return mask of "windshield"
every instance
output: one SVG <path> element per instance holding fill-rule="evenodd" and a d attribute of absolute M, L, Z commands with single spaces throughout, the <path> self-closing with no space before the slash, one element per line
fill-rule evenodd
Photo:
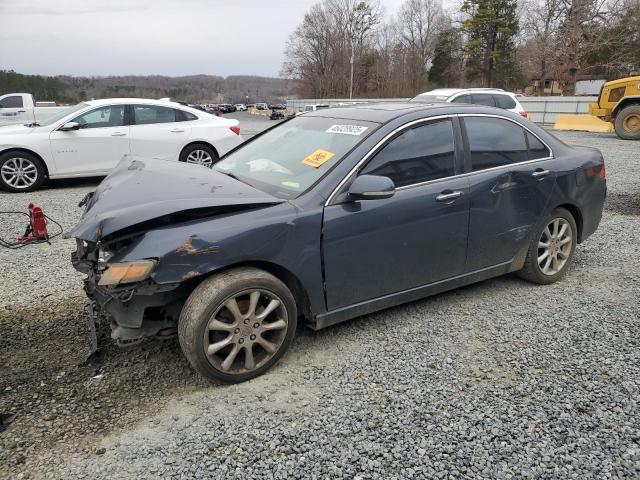
<path fill-rule="evenodd" d="M 229 174 L 261 190 L 281 198 L 295 198 L 305 191 L 325 174 L 351 150 L 377 127 L 375 123 L 352 120 L 299 116 L 269 131 L 232 153 L 216 164 L 214 168 L 223 173 Z"/>
<path fill-rule="evenodd" d="M 450 95 L 442 95 L 422 94 L 424 95 L 419 95 L 410 100 L 411 102 L 432 103 L 446 102 Z"/>
<path fill-rule="evenodd" d="M 60 112 L 56 114 L 37 121 L 39 126 L 46 126 L 54 124 L 68 115 L 83 109 L 89 106 L 88 104 L 84 103 L 80 103 L 76 105 L 68 108 L 67 108 Z"/>

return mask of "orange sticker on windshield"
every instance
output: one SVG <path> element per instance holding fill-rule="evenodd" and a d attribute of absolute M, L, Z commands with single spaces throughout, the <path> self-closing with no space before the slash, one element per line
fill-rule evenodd
<path fill-rule="evenodd" d="M 313 167 L 318 168 L 333 157 L 335 156 L 335 153 L 330 152 L 325 150 L 321 150 L 319 149 L 314 152 L 303 160 L 302 163 Z"/>

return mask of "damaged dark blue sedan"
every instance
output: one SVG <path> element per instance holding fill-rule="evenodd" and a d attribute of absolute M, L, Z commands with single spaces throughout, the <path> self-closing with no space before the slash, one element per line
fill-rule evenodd
<path fill-rule="evenodd" d="M 298 116 L 258 135 L 216 163 L 212 169 L 145 158 L 126 158 L 87 200 L 81 221 L 68 235 L 78 239 L 73 265 L 86 274 L 85 293 L 112 318 L 112 337 L 123 346 L 150 337 L 178 336 L 185 355 L 196 370 L 209 379 L 234 383 L 258 376 L 280 359 L 292 342 L 299 320 L 316 330 L 361 315 L 511 272 L 540 285 L 558 281 L 570 266 L 576 246 L 595 231 L 600 221 L 606 193 L 605 167 L 599 150 L 568 146 L 534 124 L 508 111 L 470 105 L 398 103 L 323 110 Z"/>

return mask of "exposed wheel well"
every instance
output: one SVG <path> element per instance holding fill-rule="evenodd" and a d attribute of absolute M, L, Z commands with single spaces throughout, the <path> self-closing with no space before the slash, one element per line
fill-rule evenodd
<path fill-rule="evenodd" d="M 218 270 L 213 271 L 197 278 L 198 284 L 210 276 L 225 271 L 240 267 L 253 267 L 261 269 L 271 274 L 283 282 L 289 289 L 293 295 L 298 309 L 298 314 L 303 316 L 307 321 L 311 321 L 312 317 L 309 298 L 307 293 L 304 287 L 300 281 L 295 275 L 285 268 L 273 263 L 262 261 L 250 261 L 230 265 Z"/>
<path fill-rule="evenodd" d="M 626 107 L 632 105 L 640 105 L 640 97 L 628 97 L 630 98 L 625 98 L 620 101 L 615 107 L 615 109 L 613 113 L 614 117 L 618 115 L 618 113 L 624 109 Z"/>
<path fill-rule="evenodd" d="M 47 165 L 43 158 L 40 155 L 33 151 L 28 149 L 22 148 L 9 148 L 4 150 L 0 151 L 0 155 L 3 155 L 7 153 L 14 152 L 19 152 L 28 153 L 38 158 L 42 164 L 43 167 L 45 171 L 45 176 L 49 178 L 49 173 Z"/>
<path fill-rule="evenodd" d="M 582 242 L 583 222 L 582 214 L 580 210 L 577 206 L 570 204 L 562 204 L 564 205 L 559 205 L 555 208 L 562 208 L 568 210 L 575 219 L 578 231 L 578 235 L 577 242 L 580 243 Z"/>
<path fill-rule="evenodd" d="M 217 157 L 219 158 L 220 156 L 217 150 L 213 145 L 208 142 L 204 141 L 193 141 L 188 144 L 182 149 L 180 153 L 180 157 L 182 157 L 182 155 L 186 149 L 194 145 L 196 145 L 200 144 L 205 145 L 212 149 Z"/>

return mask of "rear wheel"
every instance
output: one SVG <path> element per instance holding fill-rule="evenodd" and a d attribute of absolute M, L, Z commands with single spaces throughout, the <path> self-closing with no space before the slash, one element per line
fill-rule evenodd
<path fill-rule="evenodd" d="M 187 145 L 180 155 L 180 161 L 204 166 L 210 168 L 219 159 L 216 153 L 212 148 L 205 144 L 199 143 Z"/>
<path fill-rule="evenodd" d="M 31 153 L 25 152 L 8 152 L 0 156 L 0 187 L 5 190 L 12 192 L 29 192 L 35 190 L 41 185 L 45 178 L 45 170 L 41 160 Z"/>
<path fill-rule="evenodd" d="M 616 116 L 614 124 L 616 133 L 621 139 L 636 140 L 640 140 L 640 105 L 635 104 L 623 108 Z"/>
<path fill-rule="evenodd" d="M 572 261 L 577 243 L 577 229 L 575 220 L 570 212 L 562 208 L 553 211 L 546 219 L 543 226 L 531 240 L 524 266 L 519 274 L 522 278 L 538 284 L 552 284 L 563 277 Z"/>
<path fill-rule="evenodd" d="M 292 342 L 296 330 L 297 316 L 294 298 L 285 284 L 265 271 L 253 268 L 239 268 L 212 276 L 197 287 L 186 301 L 179 320 L 178 335 L 183 352 L 193 367 L 207 379 L 228 383 L 238 383 L 261 375 L 281 358 Z"/>

